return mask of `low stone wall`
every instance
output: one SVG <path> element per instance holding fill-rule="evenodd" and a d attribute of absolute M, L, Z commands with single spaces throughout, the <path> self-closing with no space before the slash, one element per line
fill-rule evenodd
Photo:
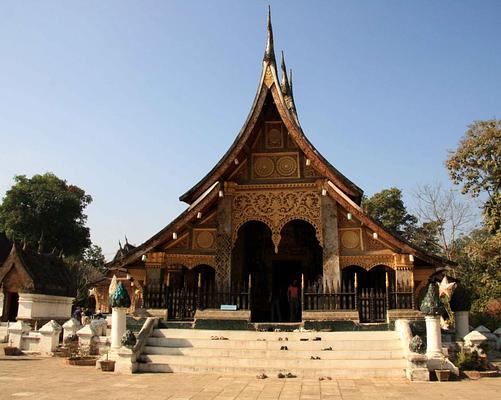
<path fill-rule="evenodd" d="M 26 293 L 19 293 L 19 304 L 17 320 L 45 322 L 49 320 L 66 321 L 71 317 L 71 309 L 74 298 L 72 297 L 56 296 L 40 294 Z"/>

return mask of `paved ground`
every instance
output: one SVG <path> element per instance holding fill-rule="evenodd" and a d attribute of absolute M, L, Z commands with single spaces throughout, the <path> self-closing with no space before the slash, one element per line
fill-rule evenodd
<path fill-rule="evenodd" d="M 287 400 L 342 399 L 364 400 L 369 399 L 452 399 L 456 400 L 471 399 L 491 399 L 500 398 L 501 386 L 501 378 L 484 378 L 477 381 L 464 381 L 441 383 L 437 382 L 415 383 L 399 380 L 378 379 L 321 381 L 310 379 L 285 379 L 271 378 L 260 380 L 250 377 L 225 377 L 213 375 L 167 374 L 150 374 L 118 375 L 102 372 L 92 367 L 66 366 L 62 358 L 45 358 L 25 357 L 19 358 L 5 357 L 1 355 L 0 360 L 0 399 L 64 399 L 81 400 L 142 399 L 155 400 L 159 399 L 226 400 L 234 399 L 243 400 L 260 399 L 264 400 L 281 399 Z"/>

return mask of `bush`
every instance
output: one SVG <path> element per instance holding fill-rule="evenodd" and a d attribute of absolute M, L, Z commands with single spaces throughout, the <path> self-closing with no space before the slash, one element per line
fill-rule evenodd
<path fill-rule="evenodd" d="M 466 353 L 463 349 L 457 356 L 457 361 L 456 363 L 458 368 L 463 371 L 473 371 L 471 370 L 477 371 L 481 371 L 486 369 L 477 351 L 473 351 L 470 353 Z"/>

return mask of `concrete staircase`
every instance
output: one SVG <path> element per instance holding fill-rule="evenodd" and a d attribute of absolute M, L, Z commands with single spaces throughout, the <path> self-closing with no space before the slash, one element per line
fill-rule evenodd
<path fill-rule="evenodd" d="M 233 375 L 256 375 L 264 373 L 270 377 L 276 377 L 278 373 L 291 373 L 300 377 L 315 378 L 325 376 L 336 378 L 388 377 L 397 378 L 404 378 L 406 364 L 402 347 L 396 332 L 392 331 L 320 332 L 283 332 L 225 331 L 189 329 L 156 329 L 148 339 L 143 353 L 140 357 L 139 370 L 143 372 L 170 372 L 209 373 Z M 280 350 L 282 346 L 287 346 L 288 350 Z M 322 350 L 330 347 L 333 350 Z M 311 359 L 317 356 L 321 359 Z"/>

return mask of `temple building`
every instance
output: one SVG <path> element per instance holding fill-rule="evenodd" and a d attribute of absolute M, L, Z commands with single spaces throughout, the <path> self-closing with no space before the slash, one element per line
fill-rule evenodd
<path fill-rule="evenodd" d="M 331 320 L 350 319 L 360 322 L 385 322 L 397 315 L 416 313 L 417 300 L 431 275 L 447 266 L 448 261 L 427 253 L 388 231 L 369 217 L 361 207 L 363 191 L 326 160 L 307 138 L 298 119 L 293 93 L 292 72 L 288 74 L 282 52 L 279 72 L 275 55 L 271 20 L 268 16 L 267 39 L 257 93 L 248 116 L 234 142 L 214 168 L 179 199 L 188 205 L 187 209 L 160 231 L 137 247 L 130 246 L 109 263 L 109 276 L 119 273 L 131 282 L 144 309 L 165 309 L 169 319 L 190 320 L 198 310 L 228 308 L 248 311 L 249 322 L 274 322 L 312 320 L 319 318 Z M 291 294 L 298 297 L 299 309 L 296 313 L 290 308 Z"/>

